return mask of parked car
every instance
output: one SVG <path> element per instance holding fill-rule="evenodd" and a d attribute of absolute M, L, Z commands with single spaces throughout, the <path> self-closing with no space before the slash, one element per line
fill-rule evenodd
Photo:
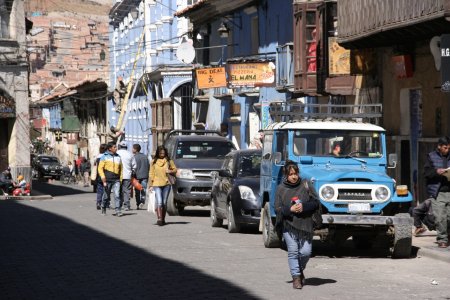
<path fill-rule="evenodd" d="M 39 179 L 45 178 L 60 179 L 62 172 L 63 168 L 57 157 L 53 156 L 45 155 L 36 155 L 33 160 L 32 165 L 34 172 Z"/>
<path fill-rule="evenodd" d="M 183 212 L 185 207 L 198 205 L 205 206 L 210 204 L 212 184 L 211 172 L 220 170 L 226 154 L 236 149 L 232 142 L 215 131 L 189 130 L 175 130 L 170 132 L 164 144 L 168 152 L 169 157 L 173 160 L 177 168 L 176 181 L 172 188 L 173 193 L 170 194 L 167 205 L 167 212 L 171 215 L 177 215 Z"/>
<path fill-rule="evenodd" d="M 210 219 L 212 227 L 220 227 L 223 223 L 223 219 L 228 219 L 228 230 L 230 233 L 239 232 L 242 224 L 250 224 L 255 225 L 259 224 L 260 220 L 261 203 L 260 198 L 260 178 L 261 150 L 241 150 L 233 151 L 226 156 L 221 169 L 215 175 L 212 191 Z"/>

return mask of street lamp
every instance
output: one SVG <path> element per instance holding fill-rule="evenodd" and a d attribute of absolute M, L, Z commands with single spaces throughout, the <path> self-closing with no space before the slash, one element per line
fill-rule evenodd
<path fill-rule="evenodd" d="M 220 37 L 225 38 L 227 38 L 229 33 L 229 29 L 225 23 L 223 21 L 217 31 L 220 35 Z"/>

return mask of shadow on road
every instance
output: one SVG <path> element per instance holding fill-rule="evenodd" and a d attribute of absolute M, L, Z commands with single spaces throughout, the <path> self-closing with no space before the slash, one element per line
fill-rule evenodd
<path fill-rule="evenodd" d="M 67 195 L 71 195 L 87 193 L 92 193 L 92 188 L 84 188 L 81 186 L 74 184 L 70 184 L 66 185 L 59 181 L 54 181 L 50 183 L 43 181 L 33 180 L 32 185 L 32 193 L 31 191 L 32 196 L 46 195 L 50 195 L 54 197 Z"/>
<path fill-rule="evenodd" d="M 356 249 L 351 239 L 346 241 L 338 247 L 328 243 L 315 240 L 313 242 L 313 256 L 323 256 L 337 258 L 346 258 L 350 257 L 367 258 L 386 258 L 390 256 L 390 253 L 388 247 L 381 244 L 379 244 L 367 249 Z"/>
<path fill-rule="evenodd" d="M 165 259 L 67 219 L 14 201 L 0 201 L 0 288 L 3 299 L 159 299 L 203 299 L 207 298 L 230 299 L 256 299 L 258 298 L 241 288 L 219 278 L 213 277 L 176 261 Z"/>

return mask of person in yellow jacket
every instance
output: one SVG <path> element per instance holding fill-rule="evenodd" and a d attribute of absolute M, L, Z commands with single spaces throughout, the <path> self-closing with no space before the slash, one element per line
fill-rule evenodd
<path fill-rule="evenodd" d="M 149 184 L 150 190 L 155 190 L 155 196 L 157 204 L 157 211 L 156 211 L 158 220 L 156 224 L 160 226 L 165 225 L 165 218 L 167 202 L 171 187 L 167 174 L 171 174 L 175 176 L 177 170 L 175 165 L 173 161 L 168 156 L 167 149 L 162 146 L 158 146 L 156 150 L 154 159 L 152 161 L 150 168 L 149 180 Z"/>
<path fill-rule="evenodd" d="M 98 170 L 98 174 L 100 177 L 103 184 L 104 188 L 101 205 L 101 211 L 102 215 L 106 215 L 106 210 L 107 204 L 109 207 L 110 199 L 110 195 L 112 191 L 114 195 L 115 205 L 115 215 L 119 217 L 123 215 L 121 211 L 120 196 L 120 188 L 122 168 L 122 162 L 121 158 L 117 153 L 117 146 L 113 143 L 107 143 L 107 149 L 101 157 L 99 161 Z"/>

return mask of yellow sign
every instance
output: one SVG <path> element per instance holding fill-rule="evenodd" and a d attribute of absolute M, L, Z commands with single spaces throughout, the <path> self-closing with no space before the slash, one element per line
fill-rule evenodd
<path fill-rule="evenodd" d="M 203 89 L 223 87 L 227 87 L 226 78 L 226 73 L 224 67 L 218 67 L 216 68 L 210 68 L 196 69 L 197 85 L 198 89 Z"/>
<path fill-rule="evenodd" d="M 237 87 L 247 87 L 268 86 L 272 86 L 275 81 L 275 66 L 273 62 L 260 62 L 256 63 L 238 63 L 228 64 L 228 72 L 229 78 L 228 82 L 230 88 Z"/>
<path fill-rule="evenodd" d="M 329 37 L 329 75 L 350 75 L 350 50 L 347 50 L 338 44 L 335 37 Z"/>

